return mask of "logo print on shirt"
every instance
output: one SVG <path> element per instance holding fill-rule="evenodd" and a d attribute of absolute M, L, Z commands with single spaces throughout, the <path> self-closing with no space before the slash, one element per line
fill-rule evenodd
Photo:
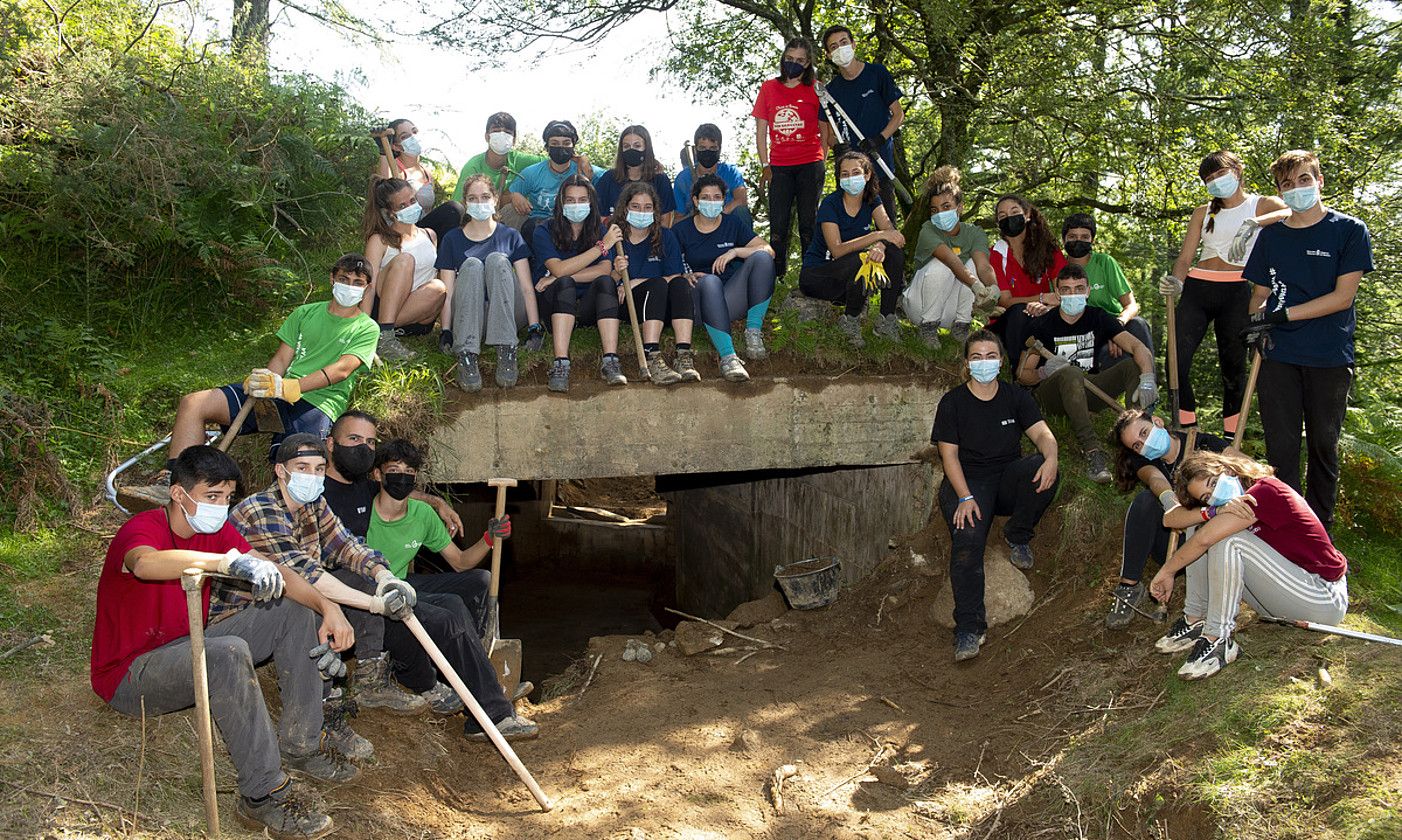
<path fill-rule="evenodd" d="M 1287 306 L 1285 303 L 1287 291 L 1286 283 L 1278 278 L 1276 268 L 1268 268 L 1271 292 L 1270 297 L 1276 298 L 1276 304 L 1272 311 L 1279 311 Z"/>
<path fill-rule="evenodd" d="M 772 124 L 776 132 L 787 137 L 802 131 L 805 125 L 804 121 L 796 108 L 790 105 L 785 105 L 776 110 Z"/>
<path fill-rule="evenodd" d="M 1308 249 L 1304 252 L 1307 256 L 1311 256 L 1329 258 L 1333 256 L 1328 251 L 1313 249 Z"/>

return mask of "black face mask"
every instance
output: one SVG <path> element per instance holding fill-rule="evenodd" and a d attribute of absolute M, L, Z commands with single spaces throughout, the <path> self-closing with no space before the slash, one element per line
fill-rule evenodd
<path fill-rule="evenodd" d="M 550 146 L 548 149 L 549 158 L 557 165 L 563 165 L 571 161 L 574 156 L 574 149 L 571 147 Z"/>
<path fill-rule="evenodd" d="M 623 149 L 620 155 L 622 162 L 627 166 L 632 167 L 641 166 L 645 159 L 645 151 L 637 149 Z"/>
<path fill-rule="evenodd" d="M 718 164 L 720 157 L 719 150 L 709 150 L 698 150 L 695 155 L 696 161 L 700 166 L 708 168 L 714 167 Z"/>
<path fill-rule="evenodd" d="M 1004 218 L 998 221 L 998 226 L 1001 233 L 1005 236 L 1010 237 L 1014 237 L 1024 232 L 1027 221 L 1025 215 L 1013 215 Z"/>
<path fill-rule="evenodd" d="M 795 79 L 801 77 L 806 69 L 803 64 L 796 62 L 785 60 L 781 62 L 781 77 L 788 79 Z"/>
<path fill-rule="evenodd" d="M 1068 256 L 1079 259 L 1088 256 L 1092 250 L 1092 243 L 1082 240 L 1075 240 L 1065 242 L 1065 250 Z"/>
<path fill-rule="evenodd" d="M 390 473 L 383 477 L 383 487 L 390 497 L 396 500 L 404 500 L 413 492 L 416 482 L 416 476 L 408 473 Z"/>
<path fill-rule="evenodd" d="M 338 471 L 347 478 L 353 481 L 362 477 L 368 473 L 373 465 L 374 452 L 367 443 L 352 446 L 344 445 L 335 446 L 331 453 L 333 463 Z"/>

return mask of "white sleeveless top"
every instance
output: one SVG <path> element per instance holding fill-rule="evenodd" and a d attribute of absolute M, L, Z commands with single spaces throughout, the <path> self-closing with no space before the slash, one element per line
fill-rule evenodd
<path fill-rule="evenodd" d="M 434 278 L 437 273 L 435 268 L 436 256 L 436 248 L 426 232 L 416 229 L 417 235 L 412 241 L 408 242 L 405 250 L 415 261 L 411 290 L 417 289 Z M 387 247 L 380 265 L 381 270 L 396 256 L 401 252 L 399 248 Z"/>
<path fill-rule="evenodd" d="M 1229 263 L 1226 255 L 1242 222 L 1257 215 L 1256 207 L 1261 196 L 1247 193 L 1244 201 L 1235 208 L 1222 208 L 1214 217 L 1210 215 L 1204 219 L 1201 235 L 1201 247 L 1199 262 L 1215 257 Z M 1254 246 L 1259 229 L 1249 242 L 1246 254 L 1239 265 L 1244 265 Z M 1207 218 L 1215 219 L 1212 231 L 1207 230 Z"/>

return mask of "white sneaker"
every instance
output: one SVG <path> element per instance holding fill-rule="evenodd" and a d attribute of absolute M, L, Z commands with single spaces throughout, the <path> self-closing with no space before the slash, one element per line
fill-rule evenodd
<path fill-rule="evenodd" d="M 1204 679 L 1215 674 L 1227 665 L 1235 661 L 1239 654 L 1239 647 L 1229 635 L 1214 641 L 1202 636 L 1198 639 L 1191 654 L 1178 671 L 1178 675 L 1187 680 Z"/>
<path fill-rule="evenodd" d="M 1159 653 L 1170 654 L 1190 650 L 1201 636 L 1205 621 L 1199 620 L 1190 624 L 1184 616 L 1180 616 L 1169 632 L 1156 641 L 1155 648 Z"/>
<path fill-rule="evenodd" d="M 744 382 L 750 379 L 743 363 L 736 354 L 729 354 L 720 360 L 720 370 L 723 378 L 732 382 Z"/>

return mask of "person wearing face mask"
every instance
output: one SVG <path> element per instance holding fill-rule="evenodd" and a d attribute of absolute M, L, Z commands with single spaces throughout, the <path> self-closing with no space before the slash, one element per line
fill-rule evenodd
<path fill-rule="evenodd" d="M 1160 293 L 1176 300 L 1179 423 L 1183 426 L 1197 425 L 1197 404 L 1191 376 L 1194 354 L 1211 326 L 1215 331 L 1223 397 L 1222 417 L 1224 434 L 1233 435 L 1237 429 L 1246 379 L 1247 349 L 1239 333 L 1247 326 L 1250 284 L 1243 279 L 1242 269 L 1254 247 L 1259 230 L 1289 214 L 1283 202 L 1272 196 L 1259 196 L 1244 190 L 1244 168 L 1240 159 L 1230 151 L 1219 150 L 1208 155 L 1199 163 L 1198 174 L 1211 200 L 1193 211 L 1179 254 L 1171 270 L 1161 281 Z"/>
<path fill-rule="evenodd" d="M 698 126 L 694 134 L 694 166 L 682 168 L 674 181 L 673 194 L 676 211 L 681 217 L 697 212 L 691 196 L 695 182 L 705 175 L 714 175 L 720 178 L 724 184 L 723 213 L 737 218 L 752 227 L 753 221 L 748 204 L 748 190 L 742 171 L 735 165 L 721 160 L 722 142 L 722 132 L 715 124 L 707 123 Z"/>
<path fill-rule="evenodd" d="M 408 119 L 401 118 L 393 121 L 384 129 L 373 133 L 379 157 L 374 177 L 378 179 L 397 178 L 408 182 L 414 190 L 415 202 L 419 209 L 404 214 L 409 223 L 434 231 L 439 239 L 448 231 L 462 223 L 464 207 L 456 200 L 437 204 L 436 182 L 432 174 L 425 166 L 422 156 L 423 148 L 416 125 Z M 384 153 L 387 145 L 390 153 Z"/>
<path fill-rule="evenodd" d="M 826 144 L 834 149 L 834 161 L 849 149 L 865 153 L 875 161 L 878 157 L 895 173 L 894 138 L 904 121 L 904 113 L 899 90 L 886 66 L 857 58 L 852 33 L 845 25 L 832 25 L 823 32 L 820 41 L 828 59 L 838 71 L 826 85 L 827 92 L 854 122 L 864 138 L 858 142 L 845 123 L 833 124 L 827 109 L 821 109 L 819 117 Z M 875 166 L 883 205 L 893 222 L 897 217 L 894 184 Z M 836 144 L 837 137 L 847 137 L 847 143 Z"/>
<path fill-rule="evenodd" d="M 1135 338 L 1139 339 L 1153 355 L 1154 347 L 1148 323 L 1139 314 L 1139 305 L 1123 271 L 1115 258 L 1103 251 L 1095 250 L 1096 224 L 1094 217 L 1087 213 L 1073 213 L 1066 218 L 1062 226 L 1062 239 L 1068 263 L 1079 265 L 1085 270 L 1089 285 L 1088 304 L 1115 316 Z M 1119 346 L 1113 342 L 1100 349 L 1097 364 L 1106 369 L 1124 354 Z"/>
<path fill-rule="evenodd" d="M 1078 265 L 1065 265 L 1057 277 L 1058 308 L 1034 320 L 1027 331 L 1055 355 L 1049 360 L 1029 348 L 1023 351 L 1016 377 L 1021 384 L 1034 388 L 1036 399 L 1045 414 L 1066 416 L 1086 456 L 1088 477 L 1098 483 L 1109 483 L 1112 479 L 1104 450 L 1098 444 L 1090 415 L 1105 407 L 1099 399 L 1092 399 L 1085 386 L 1086 381 L 1097 386 L 1114 399 L 1125 393 L 1131 402 L 1150 409 L 1159 397 L 1153 359 L 1147 347 L 1124 328 L 1118 320 L 1105 311 L 1087 305 L 1088 283 L 1084 269 Z M 1109 342 L 1117 343 L 1127 357 L 1105 369 L 1098 367 L 1098 351 Z"/>
<path fill-rule="evenodd" d="M 985 311 L 996 303 L 999 297 L 997 281 L 989 259 L 988 237 L 981 228 L 961 222 L 963 206 L 960 170 L 951 166 L 941 166 L 932 173 L 926 184 L 930 216 L 920 228 L 913 259 L 916 271 L 901 299 L 901 307 L 910 321 L 919 325 L 920 336 L 927 346 L 935 349 L 940 345 L 939 329 L 948 329 L 955 340 L 962 343 L 969 333 L 975 304 Z"/>
<path fill-rule="evenodd" d="M 526 168 L 545 160 L 545 158 L 516 149 L 517 126 L 515 118 L 507 112 L 497 112 L 487 118 L 485 134 L 488 149 L 468 160 L 460 170 L 453 198 L 462 203 L 464 186 L 469 178 L 476 175 L 485 175 L 491 180 L 499 195 L 498 216 L 502 223 L 519 230 L 531 211 L 530 203 L 523 195 L 509 192 L 510 183 Z"/>
<path fill-rule="evenodd" d="M 659 198 L 658 217 L 664 227 L 671 227 L 676 206 L 674 202 L 672 184 L 661 164 L 656 158 L 650 133 L 641 124 L 624 127 L 620 135 L 614 168 L 599 175 L 595 185 L 601 213 L 605 224 L 609 223 L 623 188 L 630 183 L 644 181 L 652 185 Z"/>
<path fill-rule="evenodd" d="M 988 630 L 984 606 L 984 555 L 994 516 L 1011 516 L 1002 529 L 1014 567 L 1031 570 L 1034 560 L 1031 544 L 1035 528 L 1051 503 L 1059 483 L 1057 442 L 1027 391 L 999 380 L 1003 357 L 1002 346 L 994 334 L 982 329 L 971 334 L 963 345 L 967 382 L 941 397 L 931 434 L 931 443 L 937 447 L 944 474 L 937 493 L 937 502 L 951 535 L 950 578 L 954 601 L 954 661 L 976 658 Z M 1025 435 L 1036 446 L 1037 454 L 1023 455 L 1021 441 Z"/>
<path fill-rule="evenodd" d="M 517 196 L 524 198 L 530 207 L 529 217 L 520 230 L 528 241 L 532 238 L 534 226 L 543 220 L 550 218 L 561 184 L 570 176 L 578 174 L 593 182 L 596 178 L 586 155 L 575 153 L 579 133 L 569 121 L 555 120 L 548 123 L 542 133 L 548 158 L 521 170 L 510 183 L 508 200 L 515 206 L 519 204 Z"/>
<path fill-rule="evenodd" d="M 809 297 L 845 304 L 845 310 L 836 324 L 854 348 L 864 347 L 861 319 L 872 291 L 860 276 L 867 262 L 878 264 L 889 278 L 880 292 L 880 315 L 872 331 L 889 340 L 899 340 L 899 320 L 895 312 L 904 282 L 904 237 L 893 225 L 881 203 L 870 158 L 859 152 L 848 152 L 839 159 L 839 188 L 824 199 L 816 217 L 821 231 L 804 253 L 799 282 L 800 290 Z"/>
<path fill-rule="evenodd" d="M 763 320 L 775 288 L 774 258 L 772 249 L 743 219 L 724 213 L 724 183 L 717 175 L 702 175 L 695 184 L 691 201 L 698 209 L 697 213 L 684 219 L 673 228 L 687 265 L 694 267 L 689 276 L 694 292 L 693 311 L 701 313 L 707 334 L 720 357 L 720 372 L 727 381 L 748 381 L 749 375 L 735 350 L 729 330 L 733 321 L 744 318 L 746 355 L 752 361 L 767 358 L 762 331 Z"/>
<path fill-rule="evenodd" d="M 211 712 L 236 772 L 239 819 L 266 828 L 281 837 L 320 837 L 334 828 L 314 793 L 309 794 L 282 769 L 286 767 L 319 780 L 338 782 L 355 778 L 358 770 L 323 750 L 322 678 L 317 663 L 340 664 L 335 654 L 355 643 L 355 637 L 340 608 L 295 575 L 281 573 L 276 565 L 254 551 L 227 519 L 228 505 L 243 477 L 236 461 L 210 445 L 189 446 L 173 464 L 171 497 L 166 506 L 138 513 L 122 525 L 108 547 L 98 584 L 90 663 L 91 687 L 115 711 L 136 719 L 187 709 L 194 703 L 186 597 L 179 580 L 187 567 L 228 576 L 248 597 L 248 608 L 209 616 L 204 632 Z M 269 715 L 254 667 L 270 659 L 276 664 L 281 709 L 277 728 Z M 201 593 L 206 609 L 210 609 L 210 589 Z M 339 743 L 329 732 L 326 744 Z"/>
<path fill-rule="evenodd" d="M 1291 210 L 1287 220 L 1262 230 L 1242 275 L 1253 285 L 1247 338 L 1256 344 L 1262 332 L 1269 331 L 1259 380 L 1260 412 L 1268 459 L 1281 480 L 1297 491 L 1301 490 L 1300 458 L 1302 425 L 1308 465 L 1303 488 L 1311 508 L 1328 530 L 1333 525 L 1339 472 L 1338 445 L 1354 368 L 1355 298 L 1364 274 L 1374 269 L 1369 230 L 1361 220 L 1324 206 L 1320 197 L 1324 184 L 1318 159 L 1312 152 L 1296 150 L 1283 153 L 1270 168 L 1282 200 Z"/>
<path fill-rule="evenodd" d="M 1058 303 L 1053 283 L 1066 261 L 1042 213 L 1021 195 L 1004 194 L 995 205 L 995 215 L 1000 235 L 989 256 L 1000 293 L 998 303 L 1005 311 L 988 325 L 1015 353 L 1021 353 L 1030 321 L 1056 308 Z"/>
<path fill-rule="evenodd" d="M 621 242 L 621 252 L 615 257 L 612 275 L 616 283 L 621 306 L 627 304 L 623 294 L 632 293 L 640 325 L 649 379 L 655 386 L 700 381 L 691 344 L 693 326 L 693 301 L 690 282 L 684 275 L 684 264 L 680 247 L 674 232 L 662 226 L 655 213 L 658 199 L 652 185 L 646 182 L 632 182 L 625 187 L 619 199 Z M 663 360 L 660 343 L 663 326 L 668 320 L 671 324 L 676 344 L 675 369 Z M 623 288 L 626 273 L 628 286 Z"/>
<path fill-rule="evenodd" d="M 1201 523 L 1200 517 L 1179 505 L 1172 488 L 1178 469 L 1188 453 L 1188 433 L 1166 429 L 1163 420 L 1142 409 L 1122 411 L 1108 437 L 1114 454 L 1114 484 L 1121 493 L 1128 493 L 1140 488 L 1126 512 L 1123 529 L 1121 566 L 1106 624 L 1110 630 L 1125 629 L 1148 598 L 1142 576 L 1149 559 L 1162 566 L 1165 561 L 1171 530 L 1182 530 Z M 1199 434 L 1193 438 L 1193 450 L 1220 453 L 1228 448 L 1228 441 L 1211 435 Z"/>
<path fill-rule="evenodd" d="M 820 125 L 820 106 L 814 87 L 815 76 L 811 47 L 805 38 L 795 37 L 786 43 L 780 64 L 780 75 L 762 83 L 751 113 L 756 121 L 756 148 L 762 171 L 758 188 L 767 189 L 770 220 L 770 244 L 775 254 L 776 272 L 781 278 L 786 272 L 793 215 L 797 212 L 800 253 L 806 253 L 813 238 L 817 207 L 824 177 L 822 161 L 826 153 Z"/>
<path fill-rule="evenodd" d="M 420 228 L 408 220 L 416 206 L 412 186 L 401 178 L 377 180 L 373 185 L 362 223 L 366 257 L 372 271 L 371 284 L 359 307 L 378 322 L 380 330 L 377 354 L 384 361 L 402 361 L 414 358 L 416 354 L 399 341 L 400 336 L 428 334 L 446 299 L 446 290 L 434 267 L 437 255 L 437 239 L 434 231 Z"/>
<path fill-rule="evenodd" d="M 1178 501 L 1199 519 L 1199 527 L 1153 578 L 1148 589 L 1155 599 L 1165 604 L 1172 593 L 1176 573 L 1186 569 L 1186 595 L 1183 614 L 1154 647 L 1162 654 L 1190 651 L 1178 674 L 1188 680 L 1210 677 L 1238 658 L 1239 647 L 1233 635 L 1240 602 L 1244 599 L 1259 615 L 1334 625 L 1342 621 L 1348 608 L 1347 558 L 1334 546 L 1327 531 L 1305 500 L 1267 467 L 1232 451 L 1220 453 L 1198 452 L 1189 456 L 1179 468 L 1173 487 Z"/>

